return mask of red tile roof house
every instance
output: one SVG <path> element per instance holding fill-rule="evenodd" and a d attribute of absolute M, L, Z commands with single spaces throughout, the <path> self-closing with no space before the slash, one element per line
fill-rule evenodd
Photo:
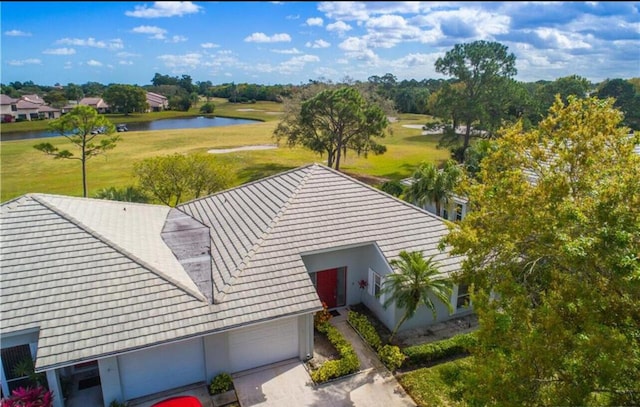
<path fill-rule="evenodd" d="M 37 372 L 44 372 L 55 395 L 55 407 L 63 406 L 61 378 L 90 377 L 94 386 L 81 391 L 75 386 L 69 399 L 94 390 L 95 404 L 107 406 L 114 400 L 127 401 L 196 383 L 209 382 L 218 372 L 232 373 L 292 358 L 304 360 L 313 354 L 313 316 L 325 301 L 331 309 L 362 302 L 389 327 L 393 327 L 404 311 L 392 305 L 385 310 L 374 293 L 386 274 L 394 272 L 388 262 L 404 251 L 422 250 L 426 256 L 434 255 L 443 273 L 458 271 L 462 259 L 438 250 L 438 244 L 448 230 L 442 219 L 327 167 L 315 163 L 173 207 L 30 193 L 1 205 L 0 215 L 1 239 L 0 306 L 1 312 L 2 390 L 6 394 L 24 379 L 13 376 L 11 366 L 22 357 L 34 357 Z M 430 312 L 422 308 L 402 329 L 428 325 L 435 322 Z M 450 315 L 446 305 L 439 304 L 437 322 L 470 312 L 468 307 Z M 368 279 L 369 289 L 362 290 L 357 282 Z M 450 302 L 455 306 L 458 292 L 455 288 Z"/>

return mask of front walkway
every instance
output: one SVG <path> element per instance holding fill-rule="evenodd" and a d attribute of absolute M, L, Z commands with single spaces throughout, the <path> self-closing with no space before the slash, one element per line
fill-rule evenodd
<path fill-rule="evenodd" d="M 413 400 L 407 395 L 391 373 L 381 364 L 376 355 L 362 340 L 346 321 L 347 310 L 340 310 L 341 315 L 332 318 L 331 322 L 352 344 L 361 362 L 361 371 L 351 376 L 320 385 L 314 385 L 302 361 L 293 360 L 233 375 L 235 387 L 241 407 L 280 407 L 284 406 L 317 407 L 415 407 Z"/>

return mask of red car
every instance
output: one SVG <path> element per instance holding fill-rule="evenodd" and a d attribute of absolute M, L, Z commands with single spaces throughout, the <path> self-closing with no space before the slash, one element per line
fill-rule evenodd
<path fill-rule="evenodd" d="M 175 397 L 164 400 L 153 405 L 152 407 L 203 407 L 198 398 L 190 396 L 178 396 L 180 397 Z"/>

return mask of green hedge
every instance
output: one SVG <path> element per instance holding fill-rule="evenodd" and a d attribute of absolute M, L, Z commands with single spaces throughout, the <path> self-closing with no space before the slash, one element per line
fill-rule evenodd
<path fill-rule="evenodd" d="M 322 383 L 332 379 L 353 373 L 359 371 L 359 361 L 354 349 L 351 345 L 342 335 L 339 331 L 328 322 L 316 325 L 316 329 L 327 336 L 328 340 L 332 343 L 340 355 L 340 359 L 328 361 L 322 364 L 320 368 L 311 372 L 311 378 L 316 383 Z"/>
<path fill-rule="evenodd" d="M 401 366 L 406 357 L 397 346 L 391 345 L 382 345 L 382 341 L 375 328 L 371 323 L 366 316 L 353 311 L 349 311 L 348 316 L 348 321 L 366 342 L 376 351 L 381 362 L 390 370 L 395 370 Z"/>
<path fill-rule="evenodd" d="M 382 342 L 380 337 L 374 327 L 369 321 L 366 316 L 353 311 L 348 311 L 348 321 L 372 348 L 377 352 L 382 346 Z"/>
<path fill-rule="evenodd" d="M 457 355 L 465 354 L 469 353 L 470 348 L 476 344 L 476 336 L 472 333 L 453 336 L 454 337 L 436 342 L 408 347 L 403 349 L 403 353 L 407 356 L 407 360 L 410 365 L 421 365 L 441 359 Z"/>

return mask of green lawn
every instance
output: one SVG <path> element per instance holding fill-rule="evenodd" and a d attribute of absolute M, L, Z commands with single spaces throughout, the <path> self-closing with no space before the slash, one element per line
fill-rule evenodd
<path fill-rule="evenodd" d="M 87 167 L 89 195 L 95 194 L 97 190 L 111 186 L 122 187 L 135 184 L 133 173 L 134 163 L 148 157 L 177 153 L 204 152 L 210 149 L 274 143 L 272 135 L 278 121 L 282 105 L 271 102 L 260 102 L 253 104 L 232 104 L 216 99 L 216 115 L 257 119 L 264 122 L 245 125 L 199 129 L 171 130 L 120 133 L 122 138 L 114 150 L 89 160 Z M 0 198 L 2 202 L 27 193 L 48 193 L 81 196 L 82 192 L 80 164 L 77 160 L 55 160 L 32 147 L 43 140 L 6 141 L 0 144 Z M 392 126 L 393 134 L 381 141 L 387 146 L 388 151 L 380 156 L 359 157 L 350 151 L 340 167 L 344 172 L 387 178 L 398 179 L 409 176 L 421 161 L 441 162 L 449 157 L 448 151 L 436 149 L 437 136 L 422 136 L 420 130 L 401 127 L 405 124 L 424 124 L 428 116 L 404 116 Z M 228 164 L 235 177 L 234 186 L 310 163 L 325 163 L 325 159 L 302 148 L 289 148 L 283 145 L 278 149 L 221 154 L 216 156 L 222 162 Z M 76 155 L 78 151 L 61 136 L 45 140 L 61 148 L 68 148 Z"/>
<path fill-rule="evenodd" d="M 472 363 L 473 357 L 468 357 L 430 367 L 416 370 L 400 375 L 398 380 L 405 390 L 413 399 L 419 407 L 463 407 L 467 405 L 462 398 L 462 386 L 461 373 Z"/>

